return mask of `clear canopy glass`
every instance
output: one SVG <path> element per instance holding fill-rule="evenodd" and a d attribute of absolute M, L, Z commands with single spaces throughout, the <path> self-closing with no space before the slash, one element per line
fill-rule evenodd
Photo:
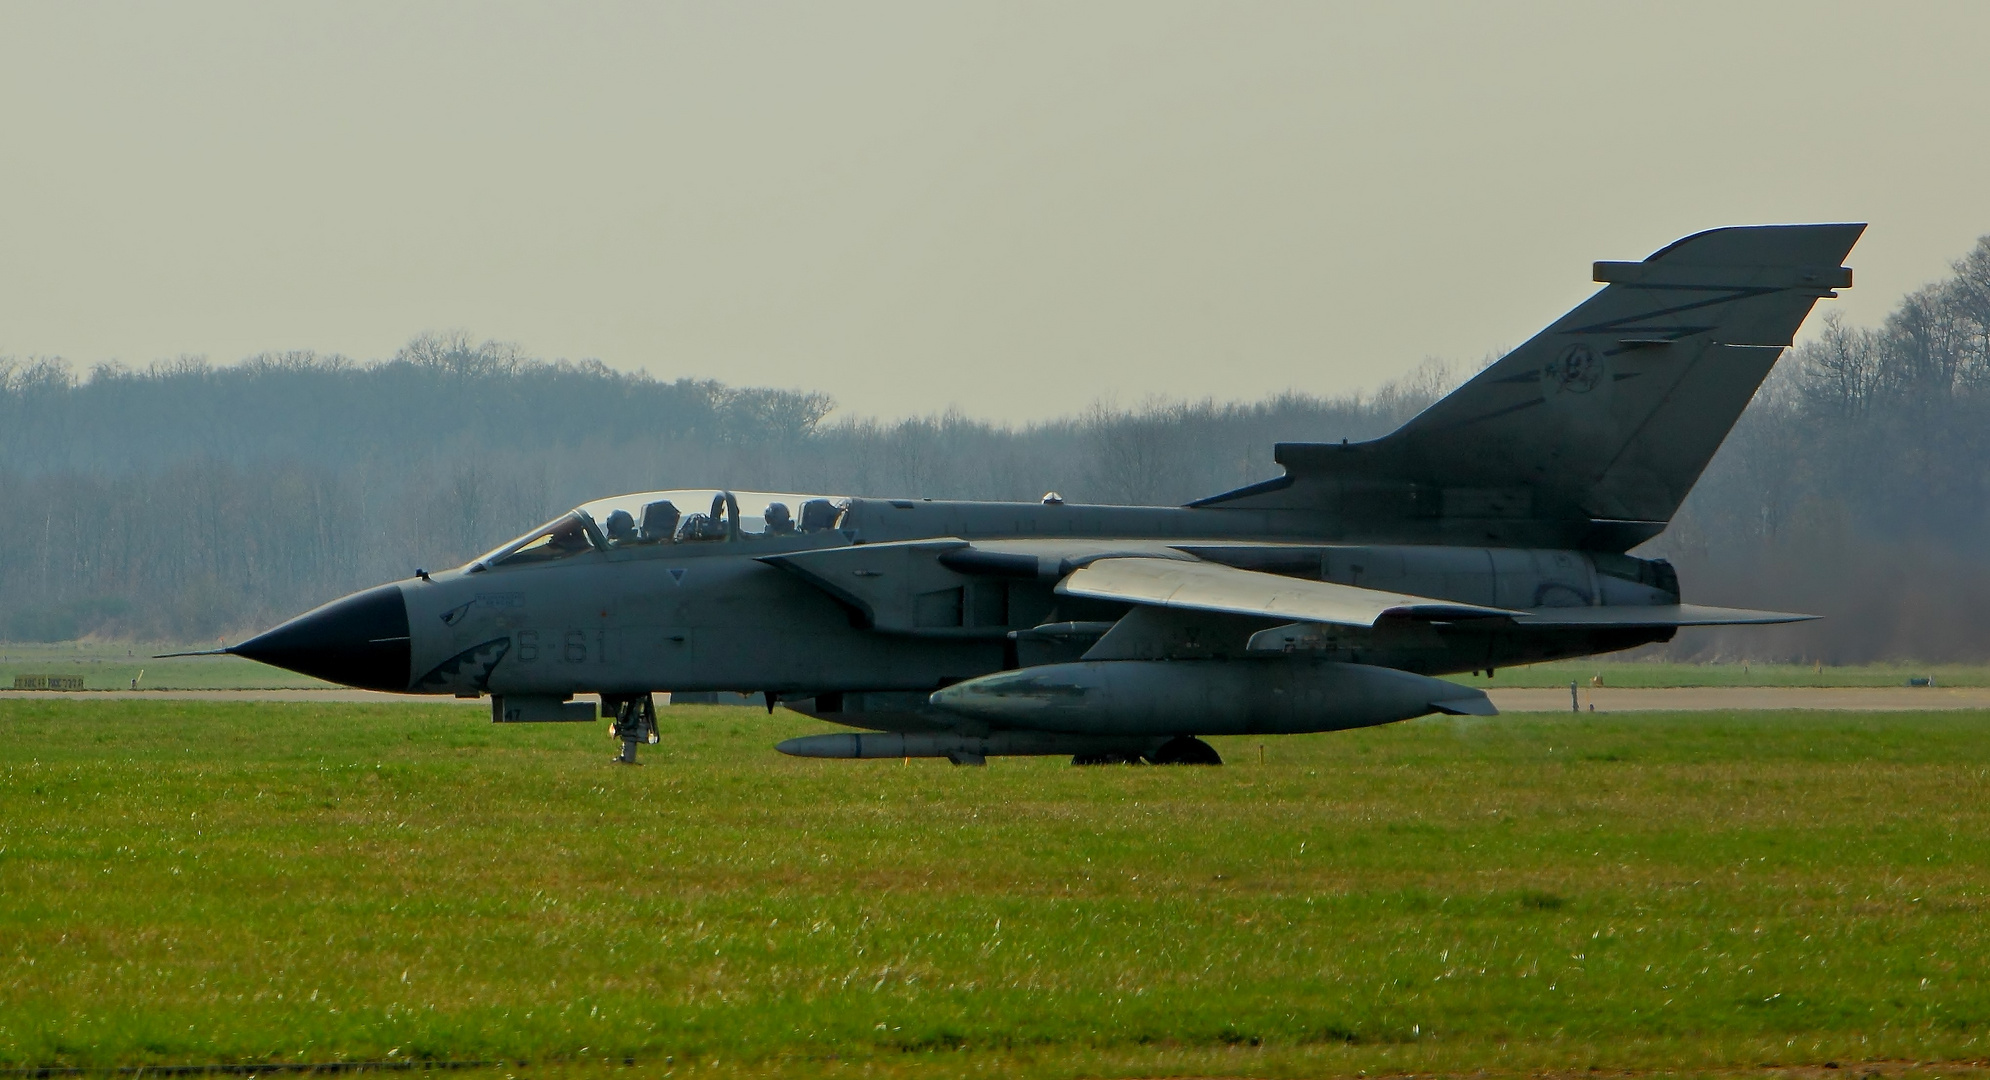
<path fill-rule="evenodd" d="M 471 566 L 481 568 L 553 561 L 588 551 L 663 545 L 762 540 L 838 529 L 850 501 L 848 497 L 707 489 L 680 489 L 621 495 L 589 502 L 480 557 Z"/>

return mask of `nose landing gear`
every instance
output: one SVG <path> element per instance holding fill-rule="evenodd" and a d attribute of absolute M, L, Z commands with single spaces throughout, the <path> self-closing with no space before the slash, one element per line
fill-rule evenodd
<path fill-rule="evenodd" d="M 609 733 L 621 741 L 622 749 L 614 761 L 621 764 L 637 765 L 637 748 L 644 743 L 655 744 L 658 740 L 656 717 L 653 695 L 647 694 L 611 700 L 615 709 L 615 718 Z"/>

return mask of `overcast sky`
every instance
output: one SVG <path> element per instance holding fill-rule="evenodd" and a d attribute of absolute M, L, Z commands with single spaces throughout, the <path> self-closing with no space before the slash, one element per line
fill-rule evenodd
<path fill-rule="evenodd" d="M 957 406 L 972 415 L 1021 421 L 1155 395 L 1230 398 L 1368 388 L 1431 355 L 1465 361 L 1517 343 L 1587 294 L 1592 259 L 1637 259 L 1683 234 L 1726 223 L 1870 220 L 1852 260 L 1859 285 L 1836 305 L 1871 322 L 1990 230 L 1990 4 L 1478 4 L 1016 3 L 607 5 L 188 3 L 0 5 L 0 356 L 61 355 L 78 364 L 308 348 L 376 359 L 423 330 L 461 329 L 545 354 L 738 383 L 828 390 L 848 413 L 893 416 Z"/>

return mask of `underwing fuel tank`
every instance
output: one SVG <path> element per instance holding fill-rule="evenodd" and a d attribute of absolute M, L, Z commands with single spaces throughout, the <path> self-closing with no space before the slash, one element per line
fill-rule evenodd
<path fill-rule="evenodd" d="M 1494 715 L 1497 711 L 1481 690 L 1394 669 L 1283 656 L 1259 660 L 1097 661 L 1049 665 L 1006 671 L 965 681 L 932 693 L 930 702 L 943 710 L 1004 728 L 1109 736 L 1213 735 L 1319 732 L 1385 724 L 1432 713 Z"/>

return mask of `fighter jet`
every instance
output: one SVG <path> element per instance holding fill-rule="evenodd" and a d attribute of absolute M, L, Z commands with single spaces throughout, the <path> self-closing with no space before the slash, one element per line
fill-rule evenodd
<path fill-rule="evenodd" d="M 736 690 L 849 730 L 782 741 L 782 753 L 819 758 L 943 757 L 963 765 L 1002 755 L 1070 755 L 1076 763 L 1221 763 L 1203 736 L 1319 732 L 1383 724 L 1434 713 L 1486 715 L 1495 711 L 1483 691 L 1441 677 L 1669 641 L 1680 627 L 1790 622 L 1808 616 L 1686 604 L 1672 566 L 1628 553 L 1661 533 L 1816 301 L 1852 284 L 1844 262 L 1863 224 L 1726 227 L 1686 237 L 1639 261 L 1594 263 L 1598 292 L 1390 435 L 1367 442 L 1277 444 L 1283 475 L 1178 507 L 977 502 L 694 489 L 635 493 L 584 504 L 461 566 L 351 594 L 223 651 L 358 688 L 489 699 L 494 722 L 584 721 L 609 716 L 625 762 L 658 737 L 656 693 Z"/>

